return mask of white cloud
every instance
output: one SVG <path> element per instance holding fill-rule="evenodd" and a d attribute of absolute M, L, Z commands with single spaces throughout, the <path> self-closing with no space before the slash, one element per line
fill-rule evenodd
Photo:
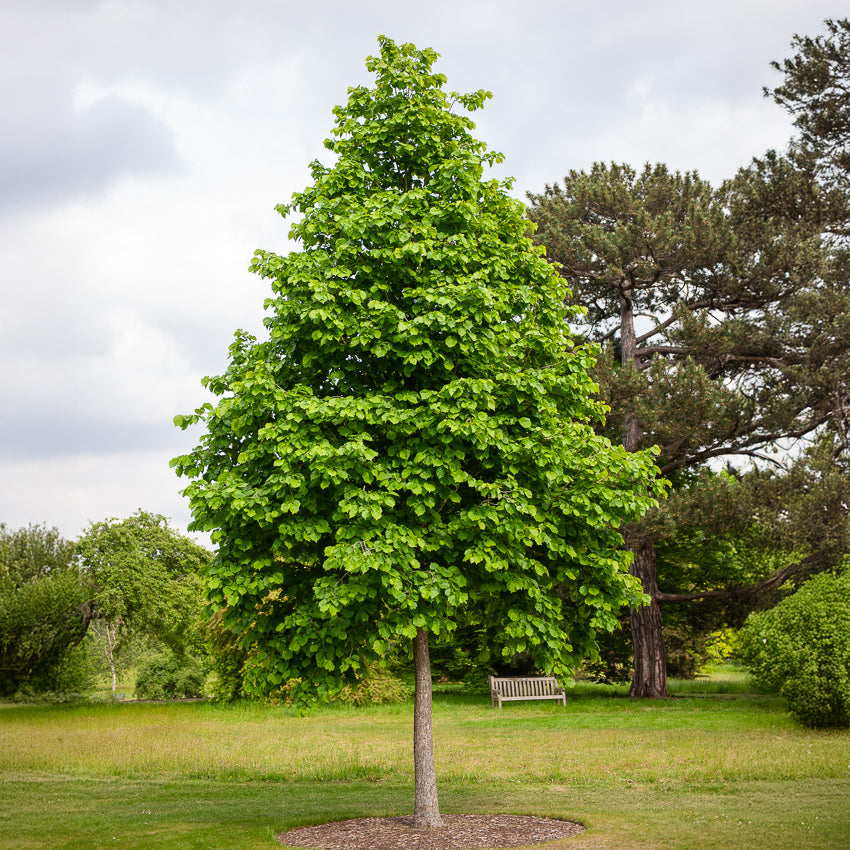
<path fill-rule="evenodd" d="M 65 537 L 74 538 L 91 522 L 113 517 L 122 518 L 130 515 L 140 508 L 170 517 L 175 527 L 185 531 L 190 519 L 186 500 L 178 494 L 181 486 L 159 450 L 140 450 L 117 453 L 106 456 L 94 453 L 42 459 L 0 460 L 0 478 L 9 492 L 4 496 L 3 521 L 11 528 L 42 522 L 57 527 Z M 204 535 L 198 534 L 201 543 L 205 541 Z"/>

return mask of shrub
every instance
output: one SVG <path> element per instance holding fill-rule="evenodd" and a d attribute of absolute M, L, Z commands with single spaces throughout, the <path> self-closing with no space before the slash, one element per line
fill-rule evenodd
<path fill-rule="evenodd" d="M 0 522 L 0 696 L 8 696 L 18 691 L 29 693 L 62 691 L 65 685 L 59 681 L 66 657 L 84 637 L 88 623 L 90 593 L 74 562 L 74 546 L 60 537 L 58 531 L 34 525 L 11 532 Z"/>
<path fill-rule="evenodd" d="M 48 667 L 40 666 L 30 677 L 26 678 L 10 699 L 16 702 L 46 704 L 81 703 L 89 700 L 89 692 L 95 683 L 95 670 L 90 657 L 86 643 L 66 650 L 56 663 Z"/>
<path fill-rule="evenodd" d="M 757 684 L 767 690 L 778 691 L 787 699 L 790 712 L 800 721 L 809 727 L 850 726 L 850 567 L 840 575 L 823 574 L 814 578 L 771 610 L 750 616 L 741 634 L 741 653 Z"/>
<path fill-rule="evenodd" d="M 140 665 L 137 676 L 135 696 L 145 699 L 172 699 L 198 697 L 202 695 L 205 674 L 199 662 L 191 656 L 179 656 L 169 650 L 150 657 Z"/>

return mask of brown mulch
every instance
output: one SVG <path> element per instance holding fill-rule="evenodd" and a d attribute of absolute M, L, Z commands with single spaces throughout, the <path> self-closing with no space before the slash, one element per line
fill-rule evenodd
<path fill-rule="evenodd" d="M 477 848 L 509 848 L 552 841 L 577 835 L 584 832 L 584 827 L 574 822 L 539 817 L 504 815 L 442 815 L 444 827 L 422 830 L 413 829 L 413 817 L 374 817 L 335 822 L 296 829 L 276 836 L 283 845 L 328 850 L 473 850 Z"/>

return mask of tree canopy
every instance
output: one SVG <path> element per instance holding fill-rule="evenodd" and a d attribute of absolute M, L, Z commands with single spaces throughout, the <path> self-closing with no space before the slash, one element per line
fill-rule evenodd
<path fill-rule="evenodd" d="M 164 516 L 140 510 L 123 520 L 113 518 L 91 524 L 76 544 L 81 572 L 90 589 L 93 619 L 111 622 L 115 628 L 147 633 L 179 651 L 185 647 L 197 622 L 201 603 L 200 570 L 211 557 L 210 553 L 194 541 L 170 528 Z"/>
<path fill-rule="evenodd" d="M 366 60 L 376 85 L 352 87 L 325 146 L 336 156 L 333 166 L 312 163 L 313 184 L 278 211 L 298 215 L 289 234 L 302 247 L 284 257 L 258 250 L 251 268 L 271 282 L 274 295 L 266 302 L 268 338 L 262 341 L 238 332 L 226 374 L 205 380 L 219 400 L 175 421 L 184 428 L 199 422 L 206 430 L 195 450 L 172 463 L 185 477 L 196 528 L 210 531 L 218 551 L 205 579 L 211 604 L 227 627 L 257 647 L 245 684 L 257 694 L 286 684 L 293 698 L 308 700 L 333 694 L 369 663 L 380 663 L 394 642 L 413 639 L 417 670 L 416 724 L 430 741 L 430 713 L 420 716 L 420 696 L 430 685 L 427 637 L 453 631 L 459 614 L 474 601 L 500 629 L 505 653 L 532 649 L 541 667 L 564 675 L 593 645 L 594 630 L 613 626 L 617 607 L 641 601 L 640 585 L 629 575 L 618 526 L 641 515 L 658 491 L 650 454 L 626 452 L 593 431 L 604 412 L 588 374 L 596 352 L 570 339 L 564 284 L 529 238 L 521 204 L 509 197 L 506 184 L 483 178 L 484 168 L 501 158 L 471 136 L 472 120 L 454 109 L 477 110 L 490 93 L 446 94 L 444 76 L 431 70 L 438 54 L 380 38 L 380 55 Z M 417 824 L 437 825 L 436 793 L 421 796 L 417 753 Z"/>
<path fill-rule="evenodd" d="M 765 94 L 771 97 L 791 114 L 800 133 L 798 142 L 802 149 L 814 154 L 822 182 L 836 184 L 846 193 L 850 188 L 850 18 L 825 20 L 826 33 L 815 37 L 795 35 L 790 44 L 795 51 L 794 55 L 780 62 L 770 63 L 785 76 L 782 84 L 773 88 L 765 88 Z"/>

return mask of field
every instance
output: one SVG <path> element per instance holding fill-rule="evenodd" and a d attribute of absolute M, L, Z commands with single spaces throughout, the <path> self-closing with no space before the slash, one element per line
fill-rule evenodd
<path fill-rule="evenodd" d="M 846 850 L 850 843 L 850 731 L 809 731 L 792 722 L 778 698 L 749 693 L 743 674 L 729 673 L 693 683 L 674 683 L 676 697 L 664 702 L 632 701 L 613 688 L 581 685 L 569 694 L 567 708 L 545 703 L 517 703 L 498 711 L 490 708 L 489 698 L 460 692 L 435 695 L 434 718 L 438 777 L 443 812 L 536 814 L 578 820 L 588 828 L 584 835 L 545 846 L 581 850 L 719 848 Z M 0 848 L 275 848 L 275 834 L 293 826 L 351 817 L 412 813 L 412 706 L 326 707 L 302 717 L 284 708 L 245 703 L 120 704 L 85 706 L 0 706 Z"/>

